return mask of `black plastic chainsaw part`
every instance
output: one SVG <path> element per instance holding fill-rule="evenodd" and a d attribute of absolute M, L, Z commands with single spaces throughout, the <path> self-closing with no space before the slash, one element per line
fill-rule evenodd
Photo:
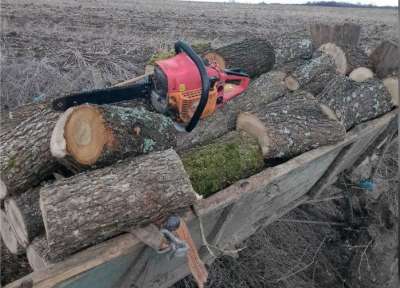
<path fill-rule="evenodd" d="M 151 89 L 151 80 L 147 77 L 134 84 L 128 86 L 120 87 L 115 87 L 93 90 L 72 94 L 67 96 L 55 99 L 52 103 L 54 109 L 58 111 L 64 111 L 71 107 L 87 103 L 100 105 L 113 103 L 127 100 L 140 99 L 148 99 L 150 97 Z"/>

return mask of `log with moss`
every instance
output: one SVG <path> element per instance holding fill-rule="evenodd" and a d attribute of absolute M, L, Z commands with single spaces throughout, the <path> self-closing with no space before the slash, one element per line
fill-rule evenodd
<path fill-rule="evenodd" d="M 275 56 L 274 49 L 270 43 L 267 40 L 259 38 L 250 38 L 215 49 L 213 49 L 204 55 L 204 58 L 209 62 L 217 62 L 221 68 L 239 68 L 245 71 L 251 78 L 255 78 L 273 69 L 275 62 Z"/>
<path fill-rule="evenodd" d="M 285 82 L 288 89 L 294 91 L 300 89 L 311 93 L 315 95 L 321 92 L 324 88 L 326 84 L 335 74 L 335 67 L 333 59 L 329 55 L 323 54 L 321 56 L 308 61 L 303 64 L 295 69 L 285 78 Z"/>
<path fill-rule="evenodd" d="M 328 83 L 323 92 L 316 96 L 319 102 L 327 106 L 335 113 L 337 117 L 347 130 L 362 122 L 364 122 L 375 118 L 388 112 L 393 108 L 395 101 L 392 97 L 382 81 L 378 79 L 371 79 L 361 82 L 352 81 L 351 79 L 345 76 L 338 75 Z"/>
<path fill-rule="evenodd" d="M 287 91 L 284 81 L 286 74 L 279 71 L 271 71 L 264 74 L 252 81 L 245 93 L 236 97 L 217 110 L 214 114 L 200 121 L 195 129 L 189 133 L 181 133 L 177 135 L 177 151 L 184 151 L 196 146 L 204 145 L 235 129 L 237 116 L 242 111 L 251 112 L 262 111 L 267 104 L 285 95 Z"/>
<path fill-rule="evenodd" d="M 79 171 L 91 168 L 103 167 L 130 156 L 134 156 L 160 150 L 164 150 L 176 146 L 176 133 L 173 121 L 169 118 L 161 114 L 149 111 L 141 107 L 135 108 L 129 108 L 107 105 L 100 106 L 91 104 L 86 104 L 80 106 L 72 107 L 63 113 L 58 120 L 52 134 L 50 147 L 52 155 L 72 170 Z"/>
<path fill-rule="evenodd" d="M 194 190 L 199 194 L 206 197 L 230 185 L 239 180 L 255 174 L 263 169 L 264 165 L 264 159 L 256 139 L 246 133 L 234 131 L 227 134 L 215 141 L 207 145 L 195 148 L 182 154 L 181 156 L 184 167 L 190 178 Z"/>
<path fill-rule="evenodd" d="M 255 113 L 241 113 L 238 118 L 237 123 L 237 128 L 245 131 L 257 139 L 262 150 L 265 160 L 283 159 L 288 159 L 321 146 L 334 144 L 343 140 L 345 136 L 345 130 L 341 123 L 337 120 L 333 112 L 319 103 L 313 96 L 303 91 L 297 91 L 297 92 L 277 100 L 269 104 L 263 112 Z"/>

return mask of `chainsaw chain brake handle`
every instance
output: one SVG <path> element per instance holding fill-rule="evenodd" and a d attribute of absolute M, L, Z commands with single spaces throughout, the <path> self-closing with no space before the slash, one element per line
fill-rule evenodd
<path fill-rule="evenodd" d="M 202 86 L 201 91 L 201 97 L 197 107 L 191 119 L 187 125 L 184 129 L 188 132 L 192 131 L 196 126 L 199 121 L 202 114 L 207 104 L 208 100 L 209 93 L 210 87 L 210 82 L 204 62 L 200 56 L 195 53 L 195 52 L 189 45 L 182 41 L 175 42 L 175 50 L 176 54 L 183 52 L 188 55 L 188 56 L 195 64 L 200 74 L 201 82 Z"/>

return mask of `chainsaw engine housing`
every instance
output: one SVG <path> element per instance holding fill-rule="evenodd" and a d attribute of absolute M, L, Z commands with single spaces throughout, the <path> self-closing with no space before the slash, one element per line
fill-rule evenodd
<path fill-rule="evenodd" d="M 184 53 L 179 53 L 174 57 L 156 62 L 153 81 L 154 86 L 151 97 L 152 104 L 155 109 L 162 113 L 172 113 L 176 121 L 185 123 L 189 122 L 200 100 L 201 94 L 201 80 L 199 71 L 193 61 Z M 212 114 L 216 110 L 217 96 L 217 91 L 214 87 L 210 87 L 208 102 L 202 114 L 202 118 Z M 208 77 L 211 74 L 217 74 L 207 67 Z"/>

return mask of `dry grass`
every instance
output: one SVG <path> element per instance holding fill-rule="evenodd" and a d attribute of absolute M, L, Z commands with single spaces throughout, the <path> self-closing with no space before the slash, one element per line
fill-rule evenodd
<path fill-rule="evenodd" d="M 119 0 L 113 1 L 97 0 L 76 1 L 58 0 L 54 1 L 44 0 L 2 0 L 1 5 L 1 107 L 7 106 L 11 107 L 43 98 L 51 98 L 68 92 L 107 86 L 117 81 L 143 74 L 144 64 L 154 51 L 170 48 L 177 39 L 184 39 L 190 42 L 199 41 L 210 41 L 214 46 L 241 39 L 251 35 L 268 37 L 272 42 L 281 35 L 289 32 L 298 35 L 305 35 L 309 23 L 319 21 L 331 23 L 335 22 L 352 21 L 363 24 L 364 29 L 361 39 L 362 46 L 366 49 L 375 47 L 380 39 L 387 38 L 394 39 L 396 34 L 396 11 L 390 10 L 322 8 L 279 5 L 259 5 L 202 3 L 170 1 L 137 1 Z"/>

